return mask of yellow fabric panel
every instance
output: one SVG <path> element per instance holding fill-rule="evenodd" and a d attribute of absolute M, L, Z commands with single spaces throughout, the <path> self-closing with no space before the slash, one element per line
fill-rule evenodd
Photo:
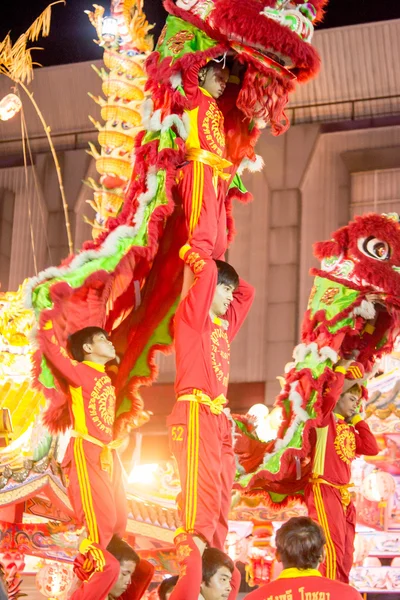
<path fill-rule="evenodd" d="M 185 111 L 189 118 L 189 135 L 186 141 L 186 149 L 193 148 L 200 148 L 200 143 L 198 131 L 198 117 L 199 107 L 195 107 L 197 108 L 191 110 Z"/>
<path fill-rule="evenodd" d="M 82 363 L 91 367 L 100 372 L 105 372 L 105 366 L 101 364 L 95 362 L 89 361 L 82 361 Z"/>
<path fill-rule="evenodd" d="M 325 462 L 326 448 L 328 433 L 328 426 L 321 428 L 316 428 L 317 439 L 316 443 L 316 447 L 313 466 L 313 477 L 325 474 L 324 473 L 324 468 Z"/>
<path fill-rule="evenodd" d="M 82 389 L 81 387 L 77 388 L 69 387 L 72 403 L 72 409 L 74 420 L 74 430 L 80 433 L 88 434 L 88 430 L 87 428 L 84 407 Z"/>

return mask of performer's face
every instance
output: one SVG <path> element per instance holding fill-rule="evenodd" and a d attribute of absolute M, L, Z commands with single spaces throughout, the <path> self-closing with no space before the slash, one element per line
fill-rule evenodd
<path fill-rule="evenodd" d="M 233 298 L 233 293 L 236 288 L 232 285 L 227 285 L 222 283 L 217 285 L 212 304 L 211 310 L 217 317 L 225 315 Z"/>
<path fill-rule="evenodd" d="M 342 415 L 346 419 L 351 419 L 356 413 L 360 398 L 359 394 L 349 391 L 341 396 L 336 406 L 335 411 Z"/>
<path fill-rule="evenodd" d="M 218 66 L 212 66 L 207 69 L 204 81 L 202 88 L 206 90 L 213 98 L 217 99 L 222 95 L 224 91 L 229 78 L 229 71 L 227 68 L 223 68 L 217 65 Z"/>
<path fill-rule="evenodd" d="M 92 342 L 87 344 L 84 344 L 83 347 L 85 354 L 90 354 L 91 358 L 94 362 L 105 363 L 111 360 L 115 359 L 116 355 L 115 349 L 112 343 L 105 334 L 101 333 L 97 333 L 93 335 Z"/>
<path fill-rule="evenodd" d="M 228 598 L 232 588 L 231 584 L 232 574 L 228 568 L 222 565 L 210 579 L 208 585 L 202 582 L 200 590 L 202 597 L 206 600 L 224 600 Z"/>
<path fill-rule="evenodd" d="M 131 581 L 131 578 L 136 568 L 136 563 L 130 560 L 125 560 L 120 562 L 120 572 L 119 577 L 109 594 L 113 599 L 119 598 L 127 589 Z"/>

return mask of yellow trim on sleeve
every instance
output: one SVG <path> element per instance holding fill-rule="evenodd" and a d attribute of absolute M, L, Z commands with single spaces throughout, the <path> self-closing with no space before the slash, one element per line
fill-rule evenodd
<path fill-rule="evenodd" d="M 339 372 L 343 374 L 346 374 L 347 372 L 346 368 L 342 366 L 336 366 L 334 370 L 335 372 Z"/>
<path fill-rule="evenodd" d="M 354 415 L 351 421 L 351 424 L 354 426 L 359 423 L 359 422 L 363 420 L 362 416 L 359 414 L 355 414 L 357 415 Z"/>
<path fill-rule="evenodd" d="M 185 256 L 185 255 L 187 251 L 191 249 L 191 247 L 189 244 L 185 244 L 187 245 L 182 246 L 179 251 L 179 256 L 183 261 Z"/>

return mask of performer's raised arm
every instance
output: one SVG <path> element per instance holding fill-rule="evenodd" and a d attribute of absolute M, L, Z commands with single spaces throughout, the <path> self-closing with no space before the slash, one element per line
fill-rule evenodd
<path fill-rule="evenodd" d="M 59 343 L 53 328 L 53 324 L 51 320 L 47 320 L 41 328 L 39 334 L 40 346 L 43 353 L 48 360 L 73 387 L 78 387 L 80 383 L 79 369 L 77 369 L 78 362 L 69 357 L 68 353 L 66 351 Z"/>
<path fill-rule="evenodd" d="M 249 311 L 255 296 L 255 288 L 241 278 L 239 278 L 239 283 L 233 294 L 233 300 L 228 309 L 226 317 L 229 322 L 230 336 L 230 340 L 233 340 L 243 323 Z"/>
<path fill-rule="evenodd" d="M 181 302 L 179 311 L 182 316 L 193 328 L 201 330 L 209 317 L 209 313 L 212 301 L 214 296 L 217 283 L 217 267 L 215 261 L 205 253 L 188 245 L 181 247 L 180 256 L 192 273 L 194 278 L 192 285 Z"/>

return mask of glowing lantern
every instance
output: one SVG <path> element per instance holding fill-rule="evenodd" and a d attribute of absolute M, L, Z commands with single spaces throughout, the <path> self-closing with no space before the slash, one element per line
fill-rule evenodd
<path fill-rule="evenodd" d="M 36 586 L 41 594 L 50 600 L 55 600 L 63 596 L 67 592 L 71 585 L 72 579 L 72 574 L 69 566 L 57 563 L 47 563 L 39 570 L 36 576 Z"/>
<path fill-rule="evenodd" d="M 102 39 L 105 43 L 110 44 L 114 42 L 117 36 L 118 32 L 118 23 L 116 19 L 108 16 L 103 18 L 102 23 L 101 35 Z"/>
<path fill-rule="evenodd" d="M 135 483 L 144 485 L 147 484 L 151 484 L 155 482 L 155 474 L 159 467 L 158 464 L 150 464 L 138 465 L 133 468 L 130 474 L 128 479 L 129 483 Z"/>
<path fill-rule="evenodd" d="M 379 471 L 373 471 L 363 480 L 361 487 L 361 494 L 368 500 L 385 504 L 392 494 L 394 494 L 396 485 L 393 476 L 387 472 Z"/>
<path fill-rule="evenodd" d="M 5 121 L 10 119 L 16 115 L 22 108 L 22 104 L 20 99 L 16 94 L 10 93 L 3 98 L 0 102 L 0 120 Z"/>

